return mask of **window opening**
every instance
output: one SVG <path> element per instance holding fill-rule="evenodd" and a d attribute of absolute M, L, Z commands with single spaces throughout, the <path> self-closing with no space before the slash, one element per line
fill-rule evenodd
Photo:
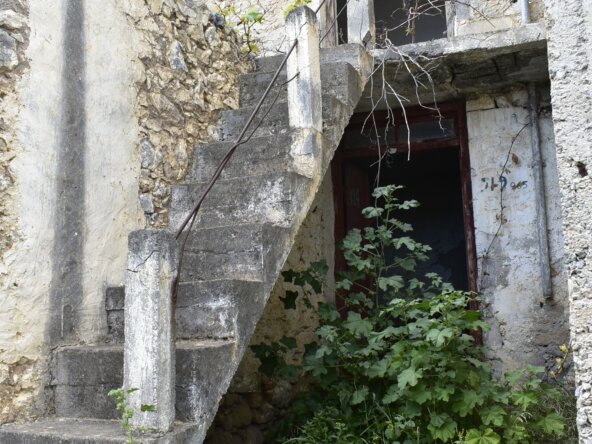
<path fill-rule="evenodd" d="M 445 0 L 374 0 L 375 16 L 378 42 L 386 35 L 394 45 L 401 45 L 426 41 L 446 37 L 447 26 Z"/>

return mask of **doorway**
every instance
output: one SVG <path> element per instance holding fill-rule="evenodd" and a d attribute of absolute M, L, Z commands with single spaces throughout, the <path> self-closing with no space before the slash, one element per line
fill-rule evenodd
<path fill-rule="evenodd" d="M 339 243 L 351 228 L 362 228 L 373 222 L 361 216 L 362 209 L 374 204 L 371 194 L 374 187 L 392 184 L 405 186 L 396 196 L 404 200 L 414 199 L 420 202 L 420 207 L 405 212 L 400 217 L 415 228 L 410 235 L 416 240 L 432 247 L 429 260 L 419 267 L 416 274 L 422 276 L 430 272 L 437 273 L 460 290 L 476 291 L 476 260 L 470 176 L 470 165 L 466 131 L 466 115 L 464 103 L 454 103 L 439 106 L 439 112 L 423 108 L 408 109 L 405 116 L 400 112 L 395 114 L 375 113 L 376 128 L 370 130 L 366 123 L 367 114 L 355 115 L 347 128 L 332 165 L 336 219 L 335 224 L 335 238 Z M 345 270 L 346 263 L 338 250 L 336 256 L 336 270 Z"/>

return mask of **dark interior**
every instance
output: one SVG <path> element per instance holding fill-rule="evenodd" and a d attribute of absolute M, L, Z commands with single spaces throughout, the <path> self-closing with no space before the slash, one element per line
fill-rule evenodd
<path fill-rule="evenodd" d="M 406 153 L 391 155 L 382 162 L 380 169 L 380 185 L 393 184 L 406 186 L 397 193 L 398 199 L 407 200 L 415 199 L 421 203 L 420 207 L 403 211 L 398 215 L 400 219 L 412 225 L 414 229 L 410 236 L 417 241 L 432 246 L 429 261 L 421 265 L 415 274 L 419 278 L 430 272 L 438 273 L 445 281 L 453 284 L 456 289 L 469 290 L 461 185 L 460 152 L 458 148 L 440 149 L 412 152 L 409 161 Z M 357 205 L 352 205 L 352 196 L 365 201 L 364 196 L 357 196 L 358 192 L 367 193 L 375 187 L 378 168 L 376 156 L 348 160 L 349 167 L 345 168 L 346 174 L 344 178 L 350 211 L 358 211 Z M 348 173 L 355 171 L 364 171 L 367 185 L 359 186 L 360 179 L 349 181 Z M 348 230 L 363 221 L 350 213 L 346 223 Z M 374 203 L 369 199 L 360 206 L 368 206 Z M 348 182 L 356 185 L 350 189 Z"/>

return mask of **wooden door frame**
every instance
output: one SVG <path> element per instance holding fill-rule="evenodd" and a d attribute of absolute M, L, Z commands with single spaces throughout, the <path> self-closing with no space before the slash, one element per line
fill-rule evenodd
<path fill-rule="evenodd" d="M 396 139 L 395 145 L 388 147 L 403 151 L 410 149 L 411 153 L 442 148 L 448 148 L 459 147 L 460 156 L 461 187 L 463 207 L 463 217 L 466 247 L 468 281 L 470 291 L 477 293 L 477 258 L 475 240 L 475 232 L 472 201 L 471 171 L 466 120 L 466 108 L 464 102 L 454 102 L 438 105 L 438 110 L 431 110 L 424 107 L 417 107 L 406 109 L 405 116 L 401 110 L 394 113 L 380 112 L 374 112 L 374 119 L 379 124 L 387 122 L 397 125 L 426 121 L 431 121 L 440 116 L 444 119 L 454 119 L 455 137 L 413 143 L 409 146 Z M 370 146 L 347 150 L 343 149 L 348 139 L 344 136 L 332 163 L 332 173 L 334 196 L 335 220 L 335 241 L 339 244 L 346 234 L 345 219 L 345 179 L 343 173 L 343 166 L 345 161 L 350 159 L 368 157 L 371 152 L 377 152 L 377 147 Z M 335 255 L 335 270 L 345 270 L 345 259 L 336 246 Z M 357 126 L 361 128 L 368 115 L 367 113 L 353 115 L 349 125 Z M 478 309 L 478 304 L 472 303 L 470 309 Z"/>

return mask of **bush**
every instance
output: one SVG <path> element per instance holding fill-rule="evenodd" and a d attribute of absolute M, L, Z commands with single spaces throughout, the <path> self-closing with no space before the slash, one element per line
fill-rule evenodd
<path fill-rule="evenodd" d="M 484 348 L 475 345 L 474 332 L 488 329 L 479 312 L 468 308 L 476 299 L 475 295 L 453 289 L 433 273 L 420 280 L 413 273 L 419 262 L 426 260 L 430 248 L 416 242 L 406 234 L 413 229 L 394 216 L 400 212 L 418 206 L 416 201 L 399 201 L 395 196 L 398 186 L 376 188 L 373 195 L 383 205 L 364 209 L 365 218 L 376 219 L 376 226 L 350 232 L 341 245 L 349 268 L 338 283 L 348 309 L 344 317 L 333 304 L 321 304 L 316 309 L 320 318 L 319 343 L 309 346 L 302 371 L 310 380 L 310 390 L 295 403 L 294 415 L 286 421 L 292 429 L 291 438 L 283 439 L 289 443 L 379 443 L 400 444 L 441 442 L 475 444 L 556 442 L 564 433 L 565 419 L 549 406 L 556 405 L 562 394 L 558 389 L 542 382 L 539 376 L 544 369 L 535 367 L 507 374 L 499 380 L 492 379 L 492 369 L 484 358 Z M 293 283 L 318 286 L 318 273 L 290 273 L 285 276 Z M 274 366 L 293 375 L 294 367 L 282 365 L 277 353 L 281 348 L 267 348 L 267 358 L 274 356 Z M 266 355 L 259 348 L 258 356 Z"/>

